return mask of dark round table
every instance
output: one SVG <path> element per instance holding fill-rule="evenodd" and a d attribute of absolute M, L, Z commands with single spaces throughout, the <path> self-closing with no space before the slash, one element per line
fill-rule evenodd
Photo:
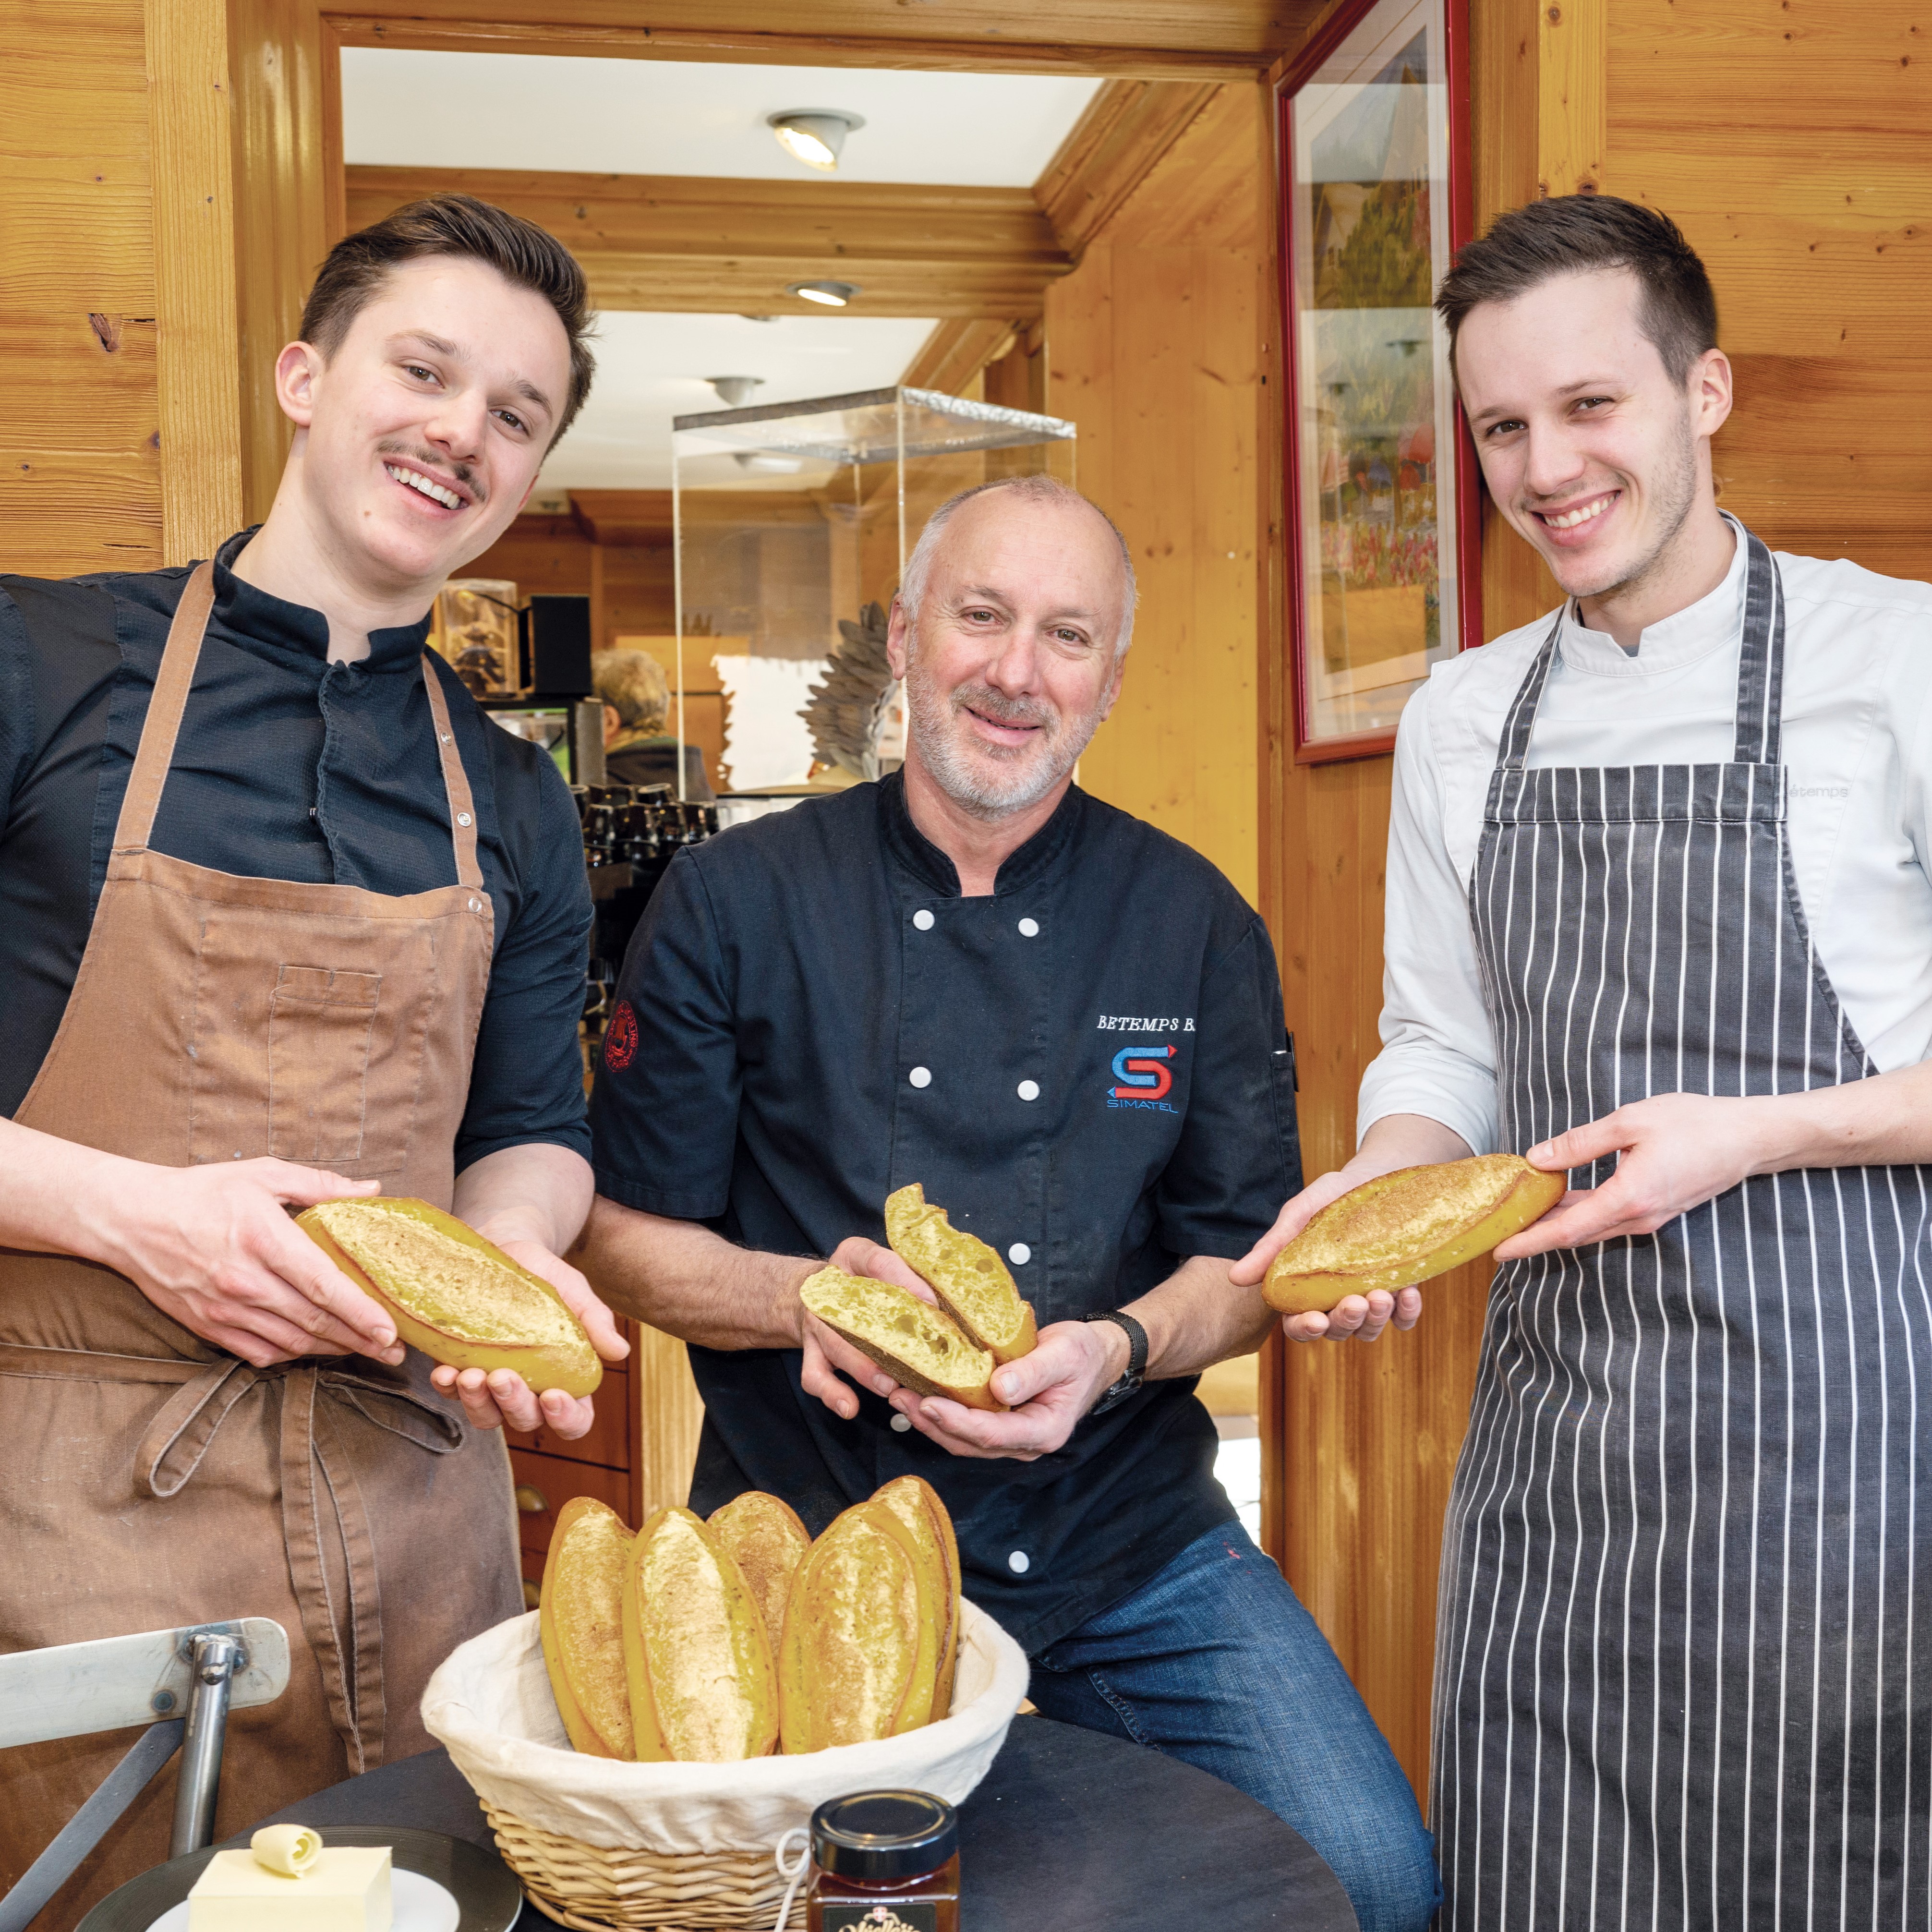
<path fill-rule="evenodd" d="M 961 1809 L 961 1863 L 965 1932 L 1167 1932 L 1175 1926 L 1223 1926 L 1245 1931 L 1352 1932 L 1358 1921 L 1334 1874 L 1297 1833 L 1247 1796 L 1205 1772 L 1152 1750 L 1030 1714 L 1018 1718 L 988 1774 Z M 493 1842 L 475 1794 L 440 1748 L 346 1780 L 262 1822 L 406 1826 L 440 1832 L 490 1850 Z M 554 1923 L 526 1903 L 515 1932 L 554 1932 Z"/>

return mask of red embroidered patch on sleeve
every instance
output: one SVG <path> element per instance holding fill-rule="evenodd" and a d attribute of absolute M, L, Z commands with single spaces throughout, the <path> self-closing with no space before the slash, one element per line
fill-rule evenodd
<path fill-rule="evenodd" d="M 604 1040 L 603 1063 L 614 1071 L 627 1068 L 635 1056 L 638 1040 L 638 1028 L 634 1009 L 628 999 L 619 1001 Z"/>

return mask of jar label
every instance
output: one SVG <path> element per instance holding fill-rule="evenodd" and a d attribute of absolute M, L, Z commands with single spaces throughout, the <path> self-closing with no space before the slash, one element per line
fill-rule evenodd
<path fill-rule="evenodd" d="M 824 1932 L 940 1932 L 936 1904 L 905 1902 L 896 1904 L 826 1904 L 822 1908 Z"/>

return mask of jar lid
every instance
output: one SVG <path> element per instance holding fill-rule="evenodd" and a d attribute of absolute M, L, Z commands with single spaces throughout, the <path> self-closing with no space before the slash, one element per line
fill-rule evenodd
<path fill-rule="evenodd" d="M 958 1850 L 958 1818 L 952 1807 L 932 1794 L 909 1790 L 887 1790 L 850 1794 L 820 1804 L 812 1814 L 812 1834 L 814 1862 L 823 1870 L 848 1878 L 874 1881 L 914 1877 L 938 1870 Z"/>

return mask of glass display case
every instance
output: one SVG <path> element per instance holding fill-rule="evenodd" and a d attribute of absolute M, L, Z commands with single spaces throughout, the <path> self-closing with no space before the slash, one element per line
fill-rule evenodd
<path fill-rule="evenodd" d="M 776 405 L 681 416 L 674 421 L 673 478 L 678 628 L 674 644 L 672 724 L 682 744 L 688 734 L 686 694 L 723 692 L 725 703 L 722 763 L 730 793 L 771 795 L 858 782 L 896 768 L 904 754 L 903 707 L 884 658 L 886 616 L 907 559 L 934 509 L 959 491 L 1000 478 L 1043 474 L 1073 484 L 1076 428 L 1068 422 L 918 389 L 894 388 Z"/>

